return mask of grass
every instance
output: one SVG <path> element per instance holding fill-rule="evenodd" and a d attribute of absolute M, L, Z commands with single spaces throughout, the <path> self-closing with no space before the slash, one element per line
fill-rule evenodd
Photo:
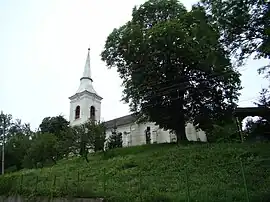
<path fill-rule="evenodd" d="M 142 146 L 118 149 L 112 150 L 105 155 L 101 153 L 93 154 L 89 156 L 89 164 L 80 158 L 75 158 L 61 161 L 51 167 L 40 169 L 24 170 L 20 172 L 7 174 L 0 178 L 0 195 L 5 195 L 18 194 L 28 196 L 60 196 L 83 197 L 100 197 L 105 198 L 109 201 L 153 201 L 157 202 L 182 201 L 187 201 L 191 202 L 196 201 L 218 202 L 229 201 L 270 201 L 270 156 L 269 143 L 247 143 L 243 144 L 190 144 L 177 146 L 173 144 L 146 145 Z M 241 170 L 241 161 L 243 163 L 244 179 Z"/>

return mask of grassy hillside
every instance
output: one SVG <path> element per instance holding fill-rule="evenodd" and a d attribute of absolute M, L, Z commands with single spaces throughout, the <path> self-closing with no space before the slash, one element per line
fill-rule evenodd
<path fill-rule="evenodd" d="M 177 146 L 172 144 L 167 144 L 133 147 L 113 150 L 104 156 L 102 153 L 90 155 L 88 165 L 83 159 L 77 158 L 59 161 L 54 167 L 32 170 L 26 170 L 19 172 L 6 175 L 0 178 L 0 195 L 6 194 L 19 194 L 31 196 L 35 195 L 58 196 L 104 197 L 111 201 L 196 201 L 218 202 L 225 201 L 248 201 L 247 197 L 252 201 L 270 201 L 270 152 L 269 148 L 270 144 L 262 143 L 254 144 L 194 144 Z M 243 165 L 241 168 L 241 161 Z"/>

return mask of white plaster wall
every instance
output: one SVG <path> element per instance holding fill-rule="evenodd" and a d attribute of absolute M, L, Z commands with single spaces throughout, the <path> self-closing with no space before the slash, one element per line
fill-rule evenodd
<path fill-rule="evenodd" d="M 96 120 L 98 121 L 100 120 L 101 108 L 101 102 L 98 100 L 93 96 L 86 94 L 84 94 L 73 99 L 70 103 L 70 125 L 73 126 L 85 123 L 90 117 L 90 107 L 93 106 L 94 106 L 96 111 L 95 112 Z M 75 110 L 78 105 L 80 106 L 80 118 L 75 120 Z"/>
<path fill-rule="evenodd" d="M 200 129 L 198 130 L 197 131 L 194 125 L 190 123 L 187 123 L 186 129 L 185 130 L 187 138 L 190 141 L 198 141 L 207 142 L 207 137 L 205 132 Z"/>
<path fill-rule="evenodd" d="M 145 133 L 144 134 L 145 129 L 149 126 L 151 131 L 151 143 L 164 143 L 175 142 L 176 140 L 176 135 L 171 133 L 167 130 L 160 129 L 158 126 L 153 123 L 149 122 L 148 123 L 136 124 L 134 124 L 136 123 L 119 126 L 117 127 L 117 131 L 122 133 L 123 134 L 122 138 L 123 138 L 123 147 L 133 146 L 146 144 Z M 205 132 L 201 130 L 196 131 L 195 127 L 190 123 L 188 123 L 185 130 L 186 132 L 187 139 L 190 141 L 199 141 L 206 142 L 207 138 Z M 108 138 L 111 134 L 111 129 L 110 129 L 106 131 L 106 138 Z M 127 132 L 127 136 L 123 133 Z"/>
<path fill-rule="evenodd" d="M 198 137 L 197 137 L 198 135 L 196 130 L 194 126 L 192 125 L 194 124 L 188 123 L 187 124 L 185 130 L 187 138 L 189 141 L 197 141 Z"/>
<path fill-rule="evenodd" d="M 148 123 L 143 123 L 139 125 L 139 130 L 140 134 L 143 136 L 144 145 L 146 143 L 145 136 L 145 131 L 147 127 L 150 127 L 151 135 L 151 143 L 155 142 L 160 143 L 171 142 L 170 137 L 169 131 L 164 130 L 159 128 L 159 126 L 152 122 L 146 122 Z"/>
<path fill-rule="evenodd" d="M 130 132 L 132 129 L 130 124 L 126 125 L 119 126 L 117 129 L 117 132 L 121 132 L 122 134 L 123 145 L 124 147 L 128 146 L 132 146 L 131 145 L 132 140 L 130 138 Z M 106 129 L 106 138 L 107 140 L 112 133 L 112 129 L 108 129 L 107 131 Z M 125 132 L 129 133 L 129 134 L 125 135 L 124 132 Z"/>
<path fill-rule="evenodd" d="M 123 147 L 139 145 L 146 144 L 146 140 L 144 131 L 149 125 L 151 132 L 151 143 L 155 143 L 154 142 L 158 143 L 171 142 L 171 140 L 174 135 L 169 133 L 169 131 L 164 131 L 166 130 L 159 129 L 159 127 L 153 123 L 148 122 L 150 123 L 137 124 L 133 123 L 133 124 L 122 125 L 117 127 L 117 131 L 122 133 L 123 134 L 122 139 L 123 137 Z M 108 140 L 108 138 L 111 134 L 111 129 L 110 129 L 106 131 L 106 137 Z M 124 133 L 126 132 L 127 134 Z"/>

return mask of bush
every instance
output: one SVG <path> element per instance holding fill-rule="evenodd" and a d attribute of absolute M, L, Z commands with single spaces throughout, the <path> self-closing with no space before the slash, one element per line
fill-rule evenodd
<path fill-rule="evenodd" d="M 112 135 L 110 136 L 109 137 L 107 144 L 107 149 L 120 148 L 123 146 L 122 135 L 122 133 L 116 131 L 112 131 Z"/>
<path fill-rule="evenodd" d="M 241 140 L 238 129 L 236 123 L 232 122 L 221 125 L 213 125 L 213 129 L 208 133 L 207 134 L 207 138 L 209 142 L 240 142 Z"/>

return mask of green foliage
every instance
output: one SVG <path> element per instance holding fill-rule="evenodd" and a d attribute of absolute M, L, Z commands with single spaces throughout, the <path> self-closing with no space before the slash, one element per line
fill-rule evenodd
<path fill-rule="evenodd" d="M 5 139 L 6 141 L 9 136 L 9 130 L 12 125 L 12 115 L 10 114 L 4 114 L 2 111 L 0 114 L 0 140 L 3 141 L 3 132 L 5 132 Z"/>
<path fill-rule="evenodd" d="M 18 194 L 28 196 L 59 196 L 68 197 L 72 196 L 76 197 L 104 197 L 108 201 L 182 201 L 187 201 L 188 197 L 190 201 L 203 201 L 212 202 L 235 201 L 246 202 L 244 185 L 239 160 L 241 159 L 243 163 L 248 192 L 250 201 L 267 201 L 270 183 L 270 161 L 260 159 L 269 159 L 270 153 L 269 148 L 269 144 L 263 143 L 250 143 L 236 144 L 221 143 L 219 144 L 206 144 L 178 145 L 170 144 L 148 145 L 126 148 L 121 148 L 113 149 L 116 157 L 105 160 L 102 153 L 89 154 L 89 160 L 92 164 L 85 164 L 81 158 L 77 158 L 62 160 L 51 168 L 25 170 L 0 177 L 0 193 L 6 195 L 11 195 Z"/>
<path fill-rule="evenodd" d="M 11 115 L 0 114 L 0 131 L 2 132 L 5 127 L 5 168 L 11 171 L 15 168 L 17 170 L 24 168 L 42 167 L 53 164 L 56 164 L 56 161 L 68 157 L 71 153 L 75 154 L 80 153 L 88 162 L 87 156 L 90 150 L 96 152 L 103 151 L 105 139 L 105 128 L 103 123 L 88 122 L 79 126 L 74 127 L 70 127 L 68 122 L 61 116 L 44 118 L 40 126 L 40 132 L 33 133 L 30 128 L 30 124 L 22 124 L 19 119 L 13 121 Z M 0 153 L 2 156 L 2 150 Z"/>
<path fill-rule="evenodd" d="M 60 159 L 66 157 L 71 153 L 76 154 L 76 151 L 78 147 L 77 142 L 78 142 L 78 138 L 76 134 L 76 133 L 73 128 L 69 127 L 62 131 L 61 131 L 59 135 L 62 137 L 61 139 L 57 138 L 56 148 L 57 150 L 57 159 Z"/>
<path fill-rule="evenodd" d="M 237 126 L 235 122 L 233 121 L 231 121 L 226 123 L 218 125 L 216 124 L 214 125 L 212 130 L 208 133 L 207 134 L 207 138 L 208 142 L 212 143 L 213 142 L 241 142 L 241 139 L 239 131 Z"/>
<path fill-rule="evenodd" d="M 189 121 L 192 122 L 203 130 L 209 130 L 216 121 L 222 119 L 226 116 L 231 116 L 231 112 L 235 108 L 239 90 L 241 89 L 240 84 L 239 73 L 234 70 L 230 61 L 229 55 L 224 49 L 222 45 L 219 41 L 220 36 L 214 25 L 211 24 L 203 9 L 194 7 L 190 12 L 187 12 L 183 5 L 176 1 L 158 0 L 150 0 L 138 8 L 134 8 L 132 14 L 132 19 L 118 29 L 114 29 L 107 39 L 102 55 L 102 60 L 106 62 L 109 67 L 116 67 L 123 81 L 124 91 L 123 90 L 124 101 L 130 104 L 131 111 L 140 113 L 140 117 L 156 123 L 161 127 L 176 132 L 178 142 L 182 140 L 186 139 L 185 130 L 185 123 Z"/>
<path fill-rule="evenodd" d="M 30 129 L 30 125 L 28 124 L 22 124 L 21 120 L 17 119 L 16 120 L 12 120 L 12 115 L 8 114 L 5 114 L 1 113 L 0 116 L 0 133 L 1 145 L 3 141 L 3 131 L 5 131 L 5 169 L 10 168 L 14 166 L 16 171 L 22 169 L 23 159 L 27 149 L 29 148 L 30 142 L 29 138 L 32 134 L 32 131 Z M 2 157 L 2 148 L 1 146 L 0 156 Z M 12 169 L 9 170 L 14 170 L 14 168 Z"/>
<path fill-rule="evenodd" d="M 42 120 L 42 122 L 39 127 L 41 132 L 44 133 L 49 133 L 53 134 L 60 140 L 62 140 L 66 138 L 60 135 L 64 135 L 65 134 L 61 132 L 64 131 L 69 127 L 69 122 L 61 115 L 58 116 L 54 117 L 47 117 Z"/>
<path fill-rule="evenodd" d="M 114 128 L 111 133 L 112 133 L 109 137 L 107 141 L 107 146 L 106 144 L 107 149 L 121 148 L 123 145 L 122 137 L 122 133 L 116 131 L 118 130 L 115 128 Z"/>
<path fill-rule="evenodd" d="M 251 119 L 248 120 L 246 124 L 246 128 L 245 130 L 248 136 L 247 138 L 250 140 L 253 140 L 257 138 L 265 140 L 270 140 L 270 114 L 266 114 L 262 116 L 255 120 Z M 262 89 L 261 93 L 260 91 L 260 96 L 258 102 L 253 103 L 260 107 L 268 109 L 270 106 L 270 98 L 269 91 L 266 89 Z"/>
<path fill-rule="evenodd" d="M 104 150 L 104 145 L 106 136 L 105 131 L 105 127 L 103 123 L 97 123 L 93 121 L 89 120 L 89 121 L 73 128 L 75 136 L 77 137 L 77 146 L 79 150 L 79 154 L 88 162 L 88 158 L 87 158 L 89 151 L 93 151 L 95 152 Z"/>
<path fill-rule="evenodd" d="M 56 146 L 57 142 L 57 138 L 54 134 L 46 133 L 36 133 L 31 142 L 31 144 L 28 150 L 24 160 L 26 166 L 29 167 L 38 167 L 38 163 L 40 163 L 42 168 L 47 161 L 51 161 L 55 163 L 56 163 L 57 155 L 57 151 Z"/>
<path fill-rule="evenodd" d="M 269 38 L 270 30 L 270 11 L 269 2 L 266 0 L 201 0 L 200 5 L 204 7 L 207 11 L 207 13 L 213 24 L 214 24 L 221 34 L 220 40 L 222 43 L 231 54 L 233 56 L 237 58 L 238 62 L 242 65 L 242 60 L 254 53 L 256 54 L 257 58 L 270 58 L 270 42 Z M 261 71 L 266 69 L 264 67 Z"/>
<path fill-rule="evenodd" d="M 70 152 L 74 152 L 74 143 L 76 140 L 76 136 L 74 136 L 74 134 L 72 130 L 69 126 L 69 122 L 61 115 L 53 117 L 45 117 L 39 127 L 42 134 L 43 133 L 49 133 L 54 134 L 57 138 L 56 148 L 57 152 L 57 159 L 60 159 L 67 156 Z"/>
<path fill-rule="evenodd" d="M 9 139 L 6 145 L 6 154 L 7 158 L 6 158 L 10 163 L 15 165 L 17 170 L 19 170 L 23 168 L 23 160 L 26 154 L 27 154 L 27 150 L 31 147 L 31 140 L 28 138 L 30 137 L 23 134 L 17 134 L 15 135 Z"/>

